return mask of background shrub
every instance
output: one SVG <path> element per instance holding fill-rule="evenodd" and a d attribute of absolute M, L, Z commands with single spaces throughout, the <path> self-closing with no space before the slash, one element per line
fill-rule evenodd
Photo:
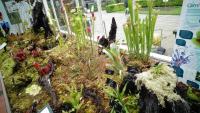
<path fill-rule="evenodd" d="M 170 0 L 166 3 L 165 3 L 161 0 L 155 0 L 154 2 L 154 6 L 157 7 L 171 6 L 182 6 L 183 0 Z M 147 7 L 147 3 L 146 0 L 140 0 L 142 1 L 137 1 L 137 3 L 141 5 L 143 7 Z"/>
<path fill-rule="evenodd" d="M 106 6 L 106 11 L 109 13 L 113 12 L 124 11 L 125 10 L 124 3 L 119 3 L 117 4 L 111 4 Z"/>

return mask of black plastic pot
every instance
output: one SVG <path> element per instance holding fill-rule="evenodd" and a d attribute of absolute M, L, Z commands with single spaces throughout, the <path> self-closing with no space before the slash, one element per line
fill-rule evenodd
<path fill-rule="evenodd" d="M 14 68 L 13 69 L 13 73 L 17 72 L 22 66 L 21 65 L 19 62 L 16 62 Z"/>
<path fill-rule="evenodd" d="M 176 101 L 167 101 L 167 97 L 165 100 L 165 107 L 162 107 L 159 102 L 157 97 L 153 92 L 148 90 L 144 85 L 143 87 L 142 85 L 141 90 L 139 94 L 140 95 L 139 97 L 140 113 L 190 113 L 190 107 L 188 103 L 184 101 L 180 100 Z"/>
<path fill-rule="evenodd" d="M 124 77 L 122 82 L 120 86 L 120 90 L 121 92 L 124 88 L 126 84 L 127 84 L 125 92 L 126 96 L 128 94 L 136 94 L 138 92 L 137 87 L 135 84 L 136 77 L 134 75 L 130 74 L 129 74 Z"/>
<path fill-rule="evenodd" d="M 113 97 L 111 97 L 111 99 L 109 103 L 110 106 L 112 106 L 110 107 L 115 109 L 113 110 L 117 113 L 125 113 L 125 112 L 122 107 L 119 103 L 120 102 L 116 101 L 117 100 Z"/>
<path fill-rule="evenodd" d="M 111 86 L 109 87 L 116 88 L 117 87 L 117 83 L 113 80 L 109 78 L 107 78 L 106 83 L 106 85 Z M 106 69 L 105 72 L 105 74 L 112 75 L 114 75 L 114 71 L 109 69 Z"/>
<path fill-rule="evenodd" d="M 108 77 L 106 81 L 106 85 L 107 85 L 115 89 L 117 87 L 117 83 L 111 79 L 109 78 Z"/>
<path fill-rule="evenodd" d="M 188 103 L 190 104 L 191 110 L 190 112 L 193 113 L 200 113 L 200 103 L 194 102 L 192 102 Z"/>
<path fill-rule="evenodd" d="M 133 66 L 129 66 L 127 68 L 127 72 L 130 74 L 134 74 L 132 75 L 139 73 L 140 72 L 139 69 Z"/>
<path fill-rule="evenodd" d="M 105 74 L 112 75 L 114 75 L 114 71 L 109 69 L 106 69 L 105 72 Z"/>
<path fill-rule="evenodd" d="M 186 99 L 187 98 L 187 94 L 188 86 L 185 84 L 181 82 L 177 83 L 175 90 L 175 92 L 181 96 L 182 98 Z"/>
<path fill-rule="evenodd" d="M 73 109 L 73 107 L 71 103 L 65 102 L 61 105 L 61 109 L 66 112 L 67 112 Z M 75 111 L 74 111 L 70 113 L 75 113 Z"/>

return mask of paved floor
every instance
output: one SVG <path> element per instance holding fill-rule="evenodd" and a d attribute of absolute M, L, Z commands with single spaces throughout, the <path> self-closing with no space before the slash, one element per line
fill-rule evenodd
<path fill-rule="evenodd" d="M 166 51 L 165 55 L 171 56 L 173 50 L 173 46 L 175 39 L 174 35 L 173 34 L 173 30 L 177 29 L 179 25 L 179 22 L 180 16 L 170 15 L 159 15 L 157 20 L 156 27 L 156 32 L 160 34 L 162 29 L 163 33 L 162 47 L 166 48 L 167 51 Z M 103 11 L 102 13 L 102 17 L 105 22 L 105 24 L 107 35 L 109 34 L 110 27 L 111 25 L 112 17 L 116 17 L 115 18 L 117 25 L 117 39 L 120 40 L 124 40 L 125 38 L 124 32 L 123 29 L 123 25 L 126 21 L 128 17 L 127 15 L 126 17 L 124 13 L 107 13 Z M 102 34 L 103 31 L 101 25 L 102 25 L 99 20 L 100 20 L 99 15 L 99 13 L 95 13 L 96 18 L 95 25 L 95 37 L 96 37 Z M 144 15 L 139 15 L 143 18 L 146 16 Z"/>

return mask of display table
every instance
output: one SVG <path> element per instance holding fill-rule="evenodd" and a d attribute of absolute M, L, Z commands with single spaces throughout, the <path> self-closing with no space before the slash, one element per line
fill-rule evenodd
<path fill-rule="evenodd" d="M 4 85 L 2 75 L 1 77 L 1 72 L 0 75 L 0 113 L 11 113 L 9 104 L 7 96 Z"/>

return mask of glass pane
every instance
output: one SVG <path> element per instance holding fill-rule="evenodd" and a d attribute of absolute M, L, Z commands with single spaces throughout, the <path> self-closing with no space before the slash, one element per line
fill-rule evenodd
<path fill-rule="evenodd" d="M 67 24 L 66 24 L 64 11 L 62 7 L 62 5 L 60 1 L 61 0 L 52 0 L 54 4 L 55 10 L 58 20 L 60 27 L 61 30 L 67 31 Z"/>
<path fill-rule="evenodd" d="M 55 19 L 55 17 L 53 13 L 53 9 L 51 3 L 51 1 L 49 0 L 47 0 L 47 2 L 50 12 L 52 19 Z"/>
<path fill-rule="evenodd" d="M 17 6 L 16 7 L 16 2 L 13 0 L 2 0 L 2 2 L 5 8 L 11 23 L 12 24 L 17 24 L 21 23 L 21 21 Z"/>

